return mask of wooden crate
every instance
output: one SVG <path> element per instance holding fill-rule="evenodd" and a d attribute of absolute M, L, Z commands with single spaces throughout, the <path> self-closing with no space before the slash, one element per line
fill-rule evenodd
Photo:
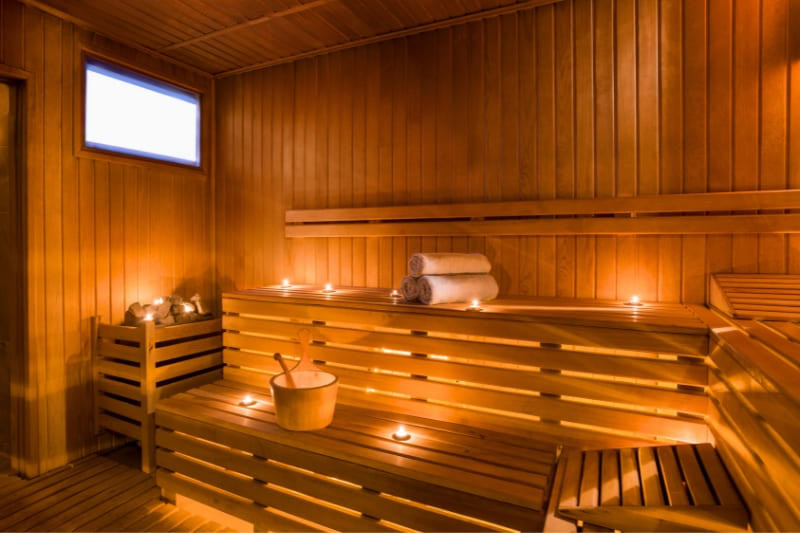
<path fill-rule="evenodd" d="M 136 327 L 103 324 L 98 316 L 93 321 L 94 341 L 93 356 L 95 432 L 105 428 L 140 441 L 142 450 L 142 470 L 149 473 L 154 469 L 154 411 L 157 400 L 220 378 L 222 374 L 222 349 L 221 320 L 217 319 L 157 328 L 151 321 Z"/>

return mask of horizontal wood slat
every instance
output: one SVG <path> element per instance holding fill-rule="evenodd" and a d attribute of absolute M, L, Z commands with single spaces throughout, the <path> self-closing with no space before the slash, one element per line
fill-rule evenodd
<path fill-rule="evenodd" d="M 285 212 L 286 224 L 336 222 L 379 221 L 383 220 L 450 219 L 456 218 L 473 219 L 549 216 L 565 216 L 623 214 L 716 212 L 800 209 L 800 190 L 756 191 L 646 195 L 632 197 L 496 202 L 462 203 L 375 207 L 316 209 L 290 209 Z"/>
<path fill-rule="evenodd" d="M 221 348 L 221 339 L 219 335 L 195 340 L 187 340 L 183 342 L 162 347 L 156 347 L 154 351 L 155 362 L 159 363 L 173 359 L 210 351 Z M 216 328 L 219 333 L 220 323 L 217 321 Z"/>
<path fill-rule="evenodd" d="M 620 218 L 579 218 L 445 221 L 422 222 L 332 223 L 289 225 L 285 226 L 285 237 L 290 238 L 405 237 L 509 236 L 546 235 L 564 236 L 571 235 L 699 235 L 722 234 L 800 233 L 800 214 L 765 214 L 760 215 L 670 216 L 651 216 Z"/>

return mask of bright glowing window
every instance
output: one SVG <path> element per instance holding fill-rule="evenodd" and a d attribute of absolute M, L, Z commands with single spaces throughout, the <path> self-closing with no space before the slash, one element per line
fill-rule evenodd
<path fill-rule="evenodd" d="M 199 95 L 153 78 L 92 58 L 87 58 L 85 64 L 85 104 L 84 143 L 85 147 L 199 167 L 200 165 L 200 104 Z"/>

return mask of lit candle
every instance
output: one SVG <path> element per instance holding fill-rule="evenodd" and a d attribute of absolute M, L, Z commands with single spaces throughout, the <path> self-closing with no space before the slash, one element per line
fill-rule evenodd
<path fill-rule="evenodd" d="M 147 313 L 144 318 L 144 321 L 151 321 L 153 320 L 153 316 L 152 313 Z"/>
<path fill-rule="evenodd" d="M 284 278 L 282 281 L 281 288 L 286 289 L 287 289 L 291 287 L 290 281 L 288 278 Z"/>
<path fill-rule="evenodd" d="M 479 311 L 483 309 L 480 307 L 480 303 L 478 299 L 473 299 L 471 304 L 468 308 L 468 310 Z"/>
<path fill-rule="evenodd" d="M 253 405 L 257 402 L 249 395 L 246 395 L 243 399 L 241 403 L 241 405 L 248 407 Z"/>
<path fill-rule="evenodd" d="M 185 303 L 183 304 L 184 312 L 189 313 L 193 312 L 194 310 L 193 304 Z"/>
<path fill-rule="evenodd" d="M 411 435 L 408 433 L 403 425 L 399 425 L 397 429 L 392 435 L 393 439 L 400 441 L 405 441 L 410 439 Z"/>
<path fill-rule="evenodd" d="M 631 305 L 636 306 L 641 305 L 640 297 L 637 295 L 632 295 L 628 303 Z"/>
<path fill-rule="evenodd" d="M 391 292 L 390 296 L 393 298 L 399 298 L 400 296 L 400 294 L 398 290 L 397 289 L 393 289 Z"/>
<path fill-rule="evenodd" d="M 326 283 L 322 292 L 327 293 L 334 293 L 335 291 L 331 283 Z"/>
<path fill-rule="evenodd" d="M 158 298 L 156 298 L 153 302 L 154 305 L 161 305 L 164 303 L 164 299 L 160 297 Z"/>

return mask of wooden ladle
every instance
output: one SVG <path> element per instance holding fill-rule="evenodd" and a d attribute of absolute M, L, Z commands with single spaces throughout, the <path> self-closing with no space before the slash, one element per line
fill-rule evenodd
<path fill-rule="evenodd" d="M 298 338 L 301 348 L 301 357 L 295 368 L 289 369 L 286 363 L 280 353 L 275 353 L 274 357 L 278 362 L 283 370 L 285 375 L 286 383 L 287 388 L 298 388 L 292 376 L 292 372 L 305 371 L 318 371 L 319 369 L 313 364 L 308 356 L 308 347 L 312 338 L 311 331 L 304 329 L 298 332 Z"/>

